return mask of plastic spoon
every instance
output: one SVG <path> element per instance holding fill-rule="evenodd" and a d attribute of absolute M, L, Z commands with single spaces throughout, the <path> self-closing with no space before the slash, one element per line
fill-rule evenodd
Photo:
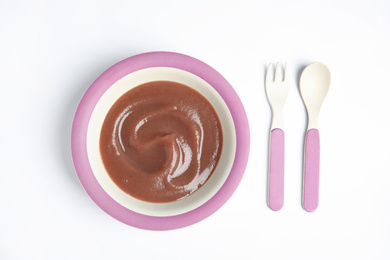
<path fill-rule="evenodd" d="M 318 206 L 319 190 L 320 153 L 320 142 L 318 126 L 318 121 L 320 109 L 329 89 L 330 83 L 330 71 L 325 64 L 317 62 L 307 66 L 302 73 L 300 80 L 300 92 L 306 107 L 308 119 L 308 125 L 306 135 L 304 155 L 303 199 L 303 207 L 306 211 L 311 212 L 315 211 Z"/>

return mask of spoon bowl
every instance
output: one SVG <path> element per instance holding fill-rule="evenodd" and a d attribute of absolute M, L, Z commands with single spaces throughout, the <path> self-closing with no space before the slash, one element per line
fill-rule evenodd
<path fill-rule="evenodd" d="M 312 128 L 318 128 L 318 118 L 321 107 L 324 101 L 329 89 L 330 85 L 330 72 L 328 68 L 325 64 L 318 62 L 313 63 L 306 67 L 302 73 L 300 80 L 300 89 L 301 95 L 306 107 L 308 115 L 308 126 L 307 130 L 310 130 Z"/>

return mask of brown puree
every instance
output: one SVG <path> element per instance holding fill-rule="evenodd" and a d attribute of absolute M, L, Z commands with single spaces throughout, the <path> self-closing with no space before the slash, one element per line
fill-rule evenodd
<path fill-rule="evenodd" d="M 125 192 L 138 199 L 150 202 L 171 202 L 185 197 L 191 194 L 201 187 L 209 178 L 213 172 L 220 158 L 223 138 L 221 124 L 213 107 L 201 94 L 189 87 L 179 83 L 167 81 L 156 81 L 143 84 L 132 89 L 119 98 L 109 110 L 102 127 L 100 139 L 100 150 L 103 163 L 109 175 L 116 185 Z"/>

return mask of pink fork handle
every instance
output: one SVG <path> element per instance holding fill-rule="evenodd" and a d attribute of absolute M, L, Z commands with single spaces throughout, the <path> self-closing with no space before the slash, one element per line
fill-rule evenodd
<path fill-rule="evenodd" d="M 318 206 L 319 194 L 319 182 L 320 160 L 320 142 L 319 133 L 318 129 L 310 129 L 306 134 L 305 148 L 304 169 L 303 197 L 303 206 L 306 211 L 311 212 L 315 211 Z"/>
<path fill-rule="evenodd" d="M 284 132 L 282 129 L 276 128 L 271 131 L 270 144 L 269 173 L 268 196 L 268 204 L 271 209 L 275 211 L 279 210 L 283 207 L 284 201 L 284 159 L 285 143 Z"/>

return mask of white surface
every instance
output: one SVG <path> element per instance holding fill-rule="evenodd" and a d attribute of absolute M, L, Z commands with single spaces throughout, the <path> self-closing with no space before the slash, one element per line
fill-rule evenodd
<path fill-rule="evenodd" d="M 233 164 L 236 148 L 236 138 L 234 122 L 228 107 L 222 98 L 214 88 L 208 83 L 194 74 L 179 69 L 162 67 L 157 67 L 140 70 L 127 75 L 116 82 L 107 90 L 96 105 L 90 119 L 87 136 L 87 145 L 88 155 L 94 175 L 107 194 L 123 206 L 136 212 L 147 215 L 156 216 L 169 216 L 182 214 L 199 207 L 213 197 L 223 185 L 228 177 Z M 183 199 L 167 203 L 150 203 L 133 198 L 123 191 L 112 181 L 107 172 L 101 159 L 99 144 L 101 130 L 105 117 L 112 106 L 121 96 L 132 88 L 151 81 L 165 81 L 176 81 L 177 82 L 193 88 L 207 98 L 217 113 L 222 127 L 224 140 L 220 160 L 214 172 L 203 186 L 197 191 L 190 196 Z"/>
<path fill-rule="evenodd" d="M 0 68 L 1 85 L 0 106 L 1 116 L 0 141 L 0 259 L 296 259 L 390 259 L 390 151 L 389 88 L 390 54 L 390 1 L 360 1 L 239 1 L 159 1 L 37 1 L 2 1 L 0 5 Z M 251 128 L 251 150 L 247 171 L 237 191 L 224 207 L 206 220 L 184 229 L 165 232 L 144 231 L 124 225 L 103 212 L 87 195 L 77 179 L 70 156 L 70 132 L 72 119 L 78 103 L 90 83 L 111 65 L 131 55 L 153 50 L 164 50 L 184 53 L 202 60 L 215 68 L 234 86 L 246 108 Z M 319 208 L 313 213 L 306 213 L 301 206 L 301 194 L 303 142 L 306 126 L 306 112 L 298 90 L 298 80 L 303 67 L 315 61 L 322 61 L 330 68 L 332 80 L 329 92 L 321 111 L 320 133 L 321 137 L 321 171 Z M 285 111 L 286 154 L 285 203 L 281 211 L 273 212 L 266 205 L 268 137 L 271 115 L 264 88 L 264 77 L 267 63 L 289 61 L 292 80 Z"/>

